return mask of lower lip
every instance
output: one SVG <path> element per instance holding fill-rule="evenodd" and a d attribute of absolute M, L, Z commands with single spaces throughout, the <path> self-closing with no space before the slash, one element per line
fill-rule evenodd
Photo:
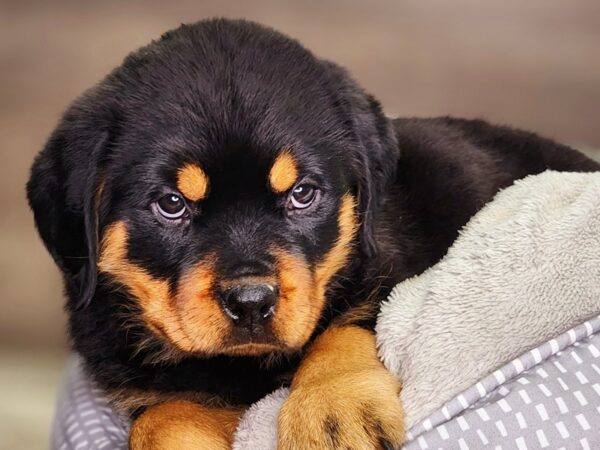
<path fill-rule="evenodd" d="M 254 343 L 248 343 L 246 344 L 241 344 L 229 346 L 226 349 L 226 351 L 235 353 L 252 355 L 253 354 L 259 354 L 271 352 L 281 349 L 278 346 L 270 344 Z"/>

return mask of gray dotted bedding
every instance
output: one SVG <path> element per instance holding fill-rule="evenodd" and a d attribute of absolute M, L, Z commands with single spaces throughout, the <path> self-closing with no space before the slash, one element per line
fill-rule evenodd
<path fill-rule="evenodd" d="M 515 359 L 458 395 L 429 417 L 409 430 L 404 449 L 477 449 L 484 448 L 505 449 L 600 449 L 600 316 L 570 330 Z"/>
<path fill-rule="evenodd" d="M 128 429 L 129 423 L 114 413 L 105 399 L 101 390 L 95 387 L 82 370 L 79 359 L 74 355 L 68 363 L 56 408 L 51 437 L 51 450 L 92 449 L 127 449 Z"/>

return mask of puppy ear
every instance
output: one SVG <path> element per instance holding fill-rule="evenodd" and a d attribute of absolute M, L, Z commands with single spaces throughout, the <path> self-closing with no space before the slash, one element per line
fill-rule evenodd
<path fill-rule="evenodd" d="M 34 161 L 27 187 L 28 200 L 33 211 L 37 229 L 46 247 L 62 272 L 69 300 L 74 301 L 76 307 L 86 306 L 94 295 L 97 277 L 98 209 L 100 198 L 100 167 L 106 154 L 110 139 L 109 121 L 101 115 L 100 108 L 94 108 L 92 96 L 88 94 L 73 104 Z"/>
<path fill-rule="evenodd" d="M 361 218 L 361 248 L 367 256 L 372 257 L 378 253 L 377 243 L 375 238 L 374 221 L 375 216 L 381 207 L 386 191 L 395 178 L 400 152 L 391 121 L 385 117 L 378 101 L 372 96 L 368 94 L 354 82 L 344 69 L 328 61 L 323 61 L 326 69 L 332 80 L 337 103 L 351 122 L 354 133 L 358 142 L 358 148 L 354 149 L 352 156 L 354 169 L 358 182 L 359 211 Z"/>

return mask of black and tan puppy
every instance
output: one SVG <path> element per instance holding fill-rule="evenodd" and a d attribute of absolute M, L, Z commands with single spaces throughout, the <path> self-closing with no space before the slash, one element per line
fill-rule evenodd
<path fill-rule="evenodd" d="M 279 417 L 278 443 L 281 449 L 374 448 L 399 445 L 404 433 L 398 383 L 378 361 L 372 329 L 379 304 L 394 284 L 429 267 L 443 256 L 461 226 L 501 188 L 526 175 L 550 169 L 588 171 L 599 169 L 597 164 L 571 149 L 528 133 L 455 118 L 387 120 L 378 102 L 357 86 L 341 67 L 315 57 L 295 41 L 268 29 L 243 21 L 213 20 L 181 27 L 129 56 L 122 65 L 71 105 L 34 164 L 27 192 L 41 237 L 64 275 L 72 341 L 91 377 L 106 391 L 115 407 L 135 418 L 129 442 L 132 448 L 227 448 L 242 409 L 281 385 L 291 385 L 291 394 Z"/>

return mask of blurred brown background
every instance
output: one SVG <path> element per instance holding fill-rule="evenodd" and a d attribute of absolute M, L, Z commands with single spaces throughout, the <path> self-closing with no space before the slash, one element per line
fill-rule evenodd
<path fill-rule="evenodd" d="M 379 97 L 389 115 L 424 116 L 448 114 L 484 118 L 533 130 L 591 152 L 600 147 L 600 6 L 599 0 L 501 0 L 481 2 L 477 0 L 433 1 L 424 0 L 350 1 L 206 1 L 132 2 L 54 1 L 50 2 L 0 1 L 0 148 L 2 152 L 0 243 L 0 426 L 0 448 L 45 448 L 54 393 L 66 349 L 59 276 L 34 230 L 23 192 L 30 163 L 70 101 L 120 62 L 126 54 L 182 23 L 215 16 L 243 17 L 263 22 L 301 40 L 319 56 L 329 58 L 347 67 L 367 90 Z"/>

